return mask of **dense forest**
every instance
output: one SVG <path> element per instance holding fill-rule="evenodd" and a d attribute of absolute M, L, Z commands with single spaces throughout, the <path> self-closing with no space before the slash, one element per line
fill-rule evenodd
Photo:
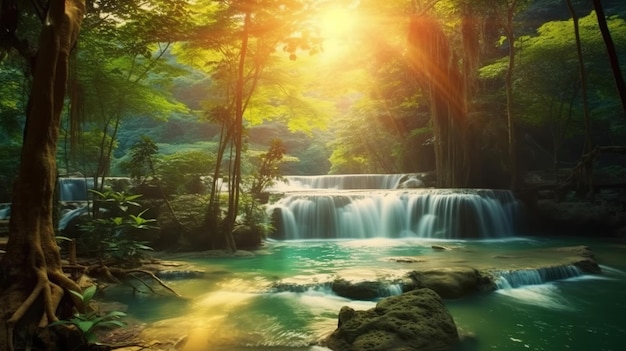
<path fill-rule="evenodd" d="M 217 160 L 226 165 L 236 155 L 225 149 L 234 107 L 238 65 L 243 61 L 242 134 L 243 141 L 242 170 L 249 175 L 273 139 L 281 139 L 285 152 L 281 174 L 397 173 L 427 171 L 450 167 L 446 157 L 461 163 L 458 179 L 441 175 L 439 186 L 509 187 L 512 171 L 521 176 L 527 171 L 573 167 L 580 159 L 584 149 L 619 144 L 626 132 L 624 114 L 593 5 L 586 1 L 572 1 L 583 56 L 578 57 L 574 24 L 566 1 L 433 1 L 415 2 L 335 1 L 313 5 L 303 1 L 274 1 L 249 10 L 256 18 L 249 27 L 247 60 L 242 60 L 241 25 L 237 22 L 247 9 L 238 2 L 202 1 L 189 4 L 184 1 L 152 1 L 141 7 L 133 1 L 89 1 L 79 41 L 72 53 L 67 99 L 57 156 L 59 175 L 110 176 L 150 175 L 148 168 L 133 169 L 132 150 L 144 140 L 154 143 L 154 172 L 170 180 L 172 191 L 195 177 L 215 173 Z M 17 170 L 31 78 L 32 63 L 43 10 L 25 2 L 3 1 L 2 59 L 0 63 L 1 200 L 9 203 L 9 191 Z M 625 6 L 619 1 L 603 1 L 607 25 L 620 63 L 626 61 L 623 45 L 626 41 Z M 459 98 L 458 122 L 464 135 L 446 134 L 437 105 L 437 93 Z M 442 45 L 448 57 L 423 57 L 421 45 Z M 446 66 L 441 78 L 426 70 L 428 60 Z M 612 155 L 598 161 L 612 172 L 620 172 Z M 437 82 L 456 80 L 439 86 L 452 91 L 436 91 Z M 579 67 L 584 67 L 584 85 Z"/>
<path fill-rule="evenodd" d="M 57 242 L 55 191 L 58 177 L 85 177 L 93 180 L 92 220 L 82 225 L 94 235 L 104 233 L 119 239 L 121 231 L 150 228 L 147 212 L 126 212 L 140 195 L 170 210 L 172 230 L 188 234 L 188 220 L 196 220 L 196 235 L 186 237 L 188 247 L 237 249 L 242 244 L 235 233 L 241 223 L 258 233 L 267 230 L 262 205 L 267 187 L 287 174 L 404 173 L 428 172 L 436 187 L 527 189 L 530 177 L 553 187 L 577 187 L 581 196 L 592 197 L 597 186 L 619 186 L 625 177 L 626 97 L 623 74 L 626 57 L 626 5 L 623 1 L 437 0 L 412 1 L 202 0 L 66 0 L 0 0 L 0 202 L 12 202 L 8 244 L 0 262 L 0 350 L 13 350 L 14 330 L 21 322 L 45 326 L 58 320 L 58 311 L 84 310 L 83 297 L 64 293 L 81 289 L 63 272 Z M 105 178 L 122 177 L 132 179 L 132 194 L 105 188 Z M 200 212 L 192 213 L 180 203 L 199 202 Z M 131 240 L 125 254 L 145 248 Z M 29 315 L 34 305 L 43 317 Z M 102 246 L 106 238 L 91 244 Z M 119 240 L 115 252 L 122 252 Z"/>

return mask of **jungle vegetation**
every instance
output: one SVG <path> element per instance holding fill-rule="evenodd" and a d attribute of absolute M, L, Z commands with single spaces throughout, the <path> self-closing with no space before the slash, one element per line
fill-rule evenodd
<path fill-rule="evenodd" d="M 439 187 L 480 187 L 520 189 L 527 171 L 551 170 L 556 184 L 578 173 L 588 195 L 593 192 L 593 173 L 602 170 L 616 179 L 624 179 L 623 141 L 626 136 L 626 97 L 623 74 L 626 60 L 626 5 L 621 1 L 528 0 L 318 1 L 296 0 L 66 0 L 0 0 L 0 201 L 12 203 L 8 246 L 0 264 L 0 350 L 14 350 L 14 343 L 32 339 L 30 326 L 46 326 L 75 312 L 87 314 L 76 283 L 63 274 L 55 233 L 53 212 L 57 177 L 70 175 L 93 178 L 95 190 L 104 195 L 104 178 L 114 176 L 133 177 L 139 192 L 155 189 L 168 201 L 185 194 L 204 194 L 201 229 L 210 236 L 206 246 L 237 250 L 233 232 L 239 221 L 254 223 L 264 188 L 284 174 L 395 173 L 434 171 Z M 559 179 L 563 167 L 572 173 Z M 100 214 L 94 203 L 93 217 Z"/>

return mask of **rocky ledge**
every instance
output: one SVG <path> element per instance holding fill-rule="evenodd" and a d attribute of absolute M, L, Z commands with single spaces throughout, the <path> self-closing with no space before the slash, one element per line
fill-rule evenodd
<path fill-rule="evenodd" d="M 362 272 L 350 270 L 333 275 L 323 275 L 312 277 L 295 277 L 274 283 L 271 288 L 272 292 L 284 291 L 301 292 L 311 289 L 329 289 L 339 296 L 355 300 L 372 300 L 422 288 L 431 289 L 445 299 L 456 299 L 477 293 L 493 291 L 503 278 L 512 277 L 518 280 L 525 274 L 532 272 L 542 281 L 528 282 L 536 284 L 586 274 L 598 274 L 602 271 L 594 259 L 593 253 L 587 246 L 575 246 L 500 252 L 489 257 L 477 257 L 476 253 L 448 247 L 443 254 L 436 257 L 390 257 L 386 260 L 399 263 L 398 269 Z"/>
<path fill-rule="evenodd" d="M 438 351 L 450 350 L 459 340 L 457 328 L 451 315 L 443 303 L 441 297 L 432 290 L 426 288 L 413 290 L 404 294 L 383 299 L 372 309 L 364 311 L 356 311 L 350 307 L 344 306 L 339 313 L 339 320 L 337 329 L 325 340 L 323 344 L 333 350 L 350 351 L 364 350 L 371 351 L 398 351 L 405 350 Z"/>

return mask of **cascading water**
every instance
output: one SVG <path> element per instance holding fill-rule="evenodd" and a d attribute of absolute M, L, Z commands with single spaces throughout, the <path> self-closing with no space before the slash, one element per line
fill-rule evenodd
<path fill-rule="evenodd" d="M 352 175 L 342 176 L 287 177 L 287 185 L 276 190 L 290 189 L 280 200 L 268 206 L 277 230 L 272 238 L 289 240 L 312 239 L 387 238 L 408 238 L 412 237 L 446 239 L 471 238 L 498 238 L 512 236 L 515 231 L 515 221 L 519 214 L 519 204 L 510 191 L 477 189 L 399 189 L 401 180 L 406 179 L 406 175 Z M 373 184 L 388 188 L 367 189 L 361 187 Z"/>
<path fill-rule="evenodd" d="M 548 282 L 567 279 L 582 276 L 583 272 L 577 267 L 573 265 L 566 265 L 564 266 L 543 267 L 538 269 L 527 269 L 503 271 L 494 272 L 495 280 L 498 289 L 508 289 L 531 285 L 540 285 Z"/>
<path fill-rule="evenodd" d="M 65 178 L 58 178 L 58 184 L 59 200 L 64 202 L 75 201 L 87 201 L 89 198 L 89 189 L 93 189 L 93 179 L 74 177 L 69 177 Z"/>
<path fill-rule="evenodd" d="M 288 176 L 284 177 L 285 182 L 275 185 L 273 191 L 300 191 L 304 189 L 334 189 L 338 190 L 355 189 L 394 189 L 399 187 L 400 182 L 409 176 L 402 174 L 353 174 L 351 175 L 337 175 L 315 176 Z"/>

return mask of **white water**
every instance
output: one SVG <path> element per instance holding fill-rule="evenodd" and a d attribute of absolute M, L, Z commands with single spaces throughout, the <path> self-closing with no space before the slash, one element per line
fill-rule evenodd
<path fill-rule="evenodd" d="M 540 285 L 548 282 L 573 278 L 582 276 L 583 272 L 577 267 L 572 265 L 563 266 L 545 267 L 537 269 L 525 269 L 494 272 L 494 275 L 497 277 L 496 284 L 499 289 L 508 289 L 531 285 Z"/>
<path fill-rule="evenodd" d="M 440 239 L 479 238 L 483 239 L 509 237 L 515 234 L 515 222 L 519 215 L 519 203 L 508 190 L 467 189 L 398 189 L 398 182 L 407 177 L 403 175 L 348 175 L 337 176 L 287 177 L 288 183 L 284 189 L 290 189 L 280 200 L 270 205 L 267 210 L 273 215 L 276 232 L 272 238 L 294 240 L 306 239 L 403 238 L 436 238 Z M 361 186 L 380 186 L 375 189 L 366 189 Z"/>
<path fill-rule="evenodd" d="M 400 187 L 400 180 L 407 176 L 403 174 L 349 174 L 347 175 L 334 175 L 312 176 L 288 176 L 284 177 L 284 182 L 280 182 L 274 185 L 271 190 L 275 192 L 295 191 L 299 191 L 307 189 L 333 189 L 337 190 L 346 189 L 395 189 Z"/>
<path fill-rule="evenodd" d="M 93 189 L 93 179 L 89 178 L 71 177 L 64 178 L 58 178 L 58 186 L 59 200 L 64 202 L 73 201 L 87 201 L 89 198 L 89 189 Z"/>

